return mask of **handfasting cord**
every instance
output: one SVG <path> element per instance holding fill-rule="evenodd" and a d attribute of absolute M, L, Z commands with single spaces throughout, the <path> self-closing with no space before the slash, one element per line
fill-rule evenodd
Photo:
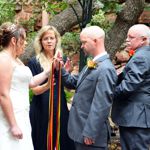
<path fill-rule="evenodd" d="M 50 81 L 50 88 L 49 105 L 49 121 L 48 125 L 47 140 L 47 150 L 60 150 L 60 125 L 61 109 L 61 63 L 59 63 L 59 69 L 58 73 L 59 71 L 58 86 L 58 91 L 57 106 L 56 125 L 57 125 L 56 130 L 56 145 L 53 144 L 54 140 L 53 134 L 54 114 L 54 85 L 55 87 L 54 80 L 54 64 L 53 62 L 51 68 Z"/>

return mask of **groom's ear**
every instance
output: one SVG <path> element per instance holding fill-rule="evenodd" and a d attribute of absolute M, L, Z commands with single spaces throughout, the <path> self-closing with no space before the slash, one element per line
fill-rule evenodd
<path fill-rule="evenodd" d="M 98 40 L 96 39 L 95 39 L 93 40 L 96 45 Z"/>
<path fill-rule="evenodd" d="M 96 44 L 97 40 L 95 37 L 93 40 Z"/>

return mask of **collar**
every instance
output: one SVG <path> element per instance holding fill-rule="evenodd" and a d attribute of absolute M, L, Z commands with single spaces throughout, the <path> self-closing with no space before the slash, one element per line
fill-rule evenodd
<path fill-rule="evenodd" d="M 139 51 L 145 49 L 143 50 L 148 49 L 149 51 L 150 46 L 146 45 L 148 46 L 143 46 L 136 49 L 135 52 L 135 53 Z"/>
<path fill-rule="evenodd" d="M 107 52 L 104 52 L 94 57 L 93 60 L 94 61 L 98 60 L 99 58 L 107 54 Z"/>

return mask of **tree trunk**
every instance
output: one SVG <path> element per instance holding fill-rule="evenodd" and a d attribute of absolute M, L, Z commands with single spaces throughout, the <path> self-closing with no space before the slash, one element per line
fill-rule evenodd
<path fill-rule="evenodd" d="M 59 14 L 55 16 L 55 17 L 50 20 L 49 24 L 56 27 L 61 35 L 62 35 L 67 31 L 68 31 L 74 26 L 78 24 L 78 21 L 76 16 L 72 8 L 70 6 L 69 8 L 65 10 Z M 82 11 L 81 7 L 79 3 L 77 3 L 73 5 L 74 8 L 79 18 L 78 17 L 79 21 L 80 21 L 82 17 Z"/>
<path fill-rule="evenodd" d="M 119 3 L 123 3 L 127 0 L 119 0 Z M 145 0 L 146 3 L 150 3 L 150 0 Z"/>
<path fill-rule="evenodd" d="M 144 8 L 145 0 L 127 0 L 124 6 L 124 7 L 120 13 L 118 13 L 115 23 L 111 30 L 108 33 L 105 41 L 107 50 L 110 54 L 111 58 L 113 58 L 116 52 L 120 47 L 121 45 L 124 41 L 126 37 L 128 30 L 133 24 L 137 23 L 138 19 Z"/>

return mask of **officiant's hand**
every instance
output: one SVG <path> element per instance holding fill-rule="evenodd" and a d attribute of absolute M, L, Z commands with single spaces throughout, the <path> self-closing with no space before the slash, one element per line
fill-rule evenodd
<path fill-rule="evenodd" d="M 84 137 L 84 144 L 89 145 L 90 145 L 94 144 L 94 140 L 90 138 L 86 137 Z"/>
<path fill-rule="evenodd" d="M 70 59 L 68 57 L 67 60 L 64 66 L 64 67 L 67 72 L 71 72 L 72 70 L 72 64 Z"/>
<path fill-rule="evenodd" d="M 59 70 L 59 64 L 60 62 L 63 67 L 64 65 L 63 58 L 61 54 L 62 53 L 58 53 L 56 58 L 54 58 L 54 68 L 55 66 L 56 70 Z"/>
<path fill-rule="evenodd" d="M 23 138 L 23 134 L 20 128 L 16 125 L 16 126 L 11 127 L 10 129 L 12 136 L 18 139 L 22 139 Z"/>

